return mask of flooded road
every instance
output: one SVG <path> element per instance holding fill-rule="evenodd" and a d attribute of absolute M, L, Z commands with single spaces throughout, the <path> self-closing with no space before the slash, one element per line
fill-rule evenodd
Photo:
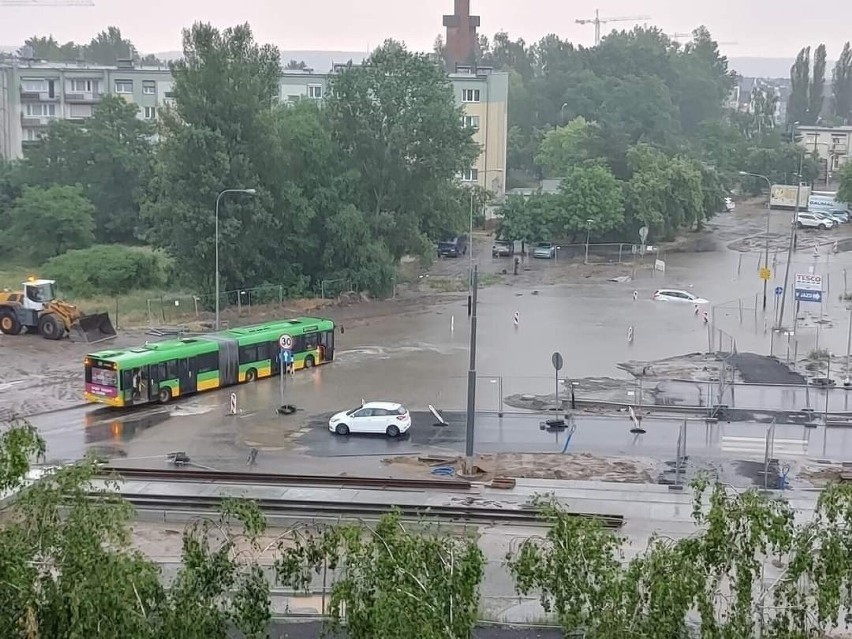
<path fill-rule="evenodd" d="M 494 281 L 480 290 L 478 312 L 477 409 L 494 413 L 503 408 L 502 399 L 511 395 L 553 393 L 555 382 L 550 355 L 558 350 L 565 360 L 559 378 L 626 377 L 616 366 L 626 360 L 650 360 L 721 348 L 718 331 L 736 340 L 737 351 L 769 354 L 774 314 L 774 288 L 783 276 L 783 263 L 773 269 L 767 315 L 760 308 L 762 284 L 756 273 L 762 257 L 759 247 L 747 252 L 728 251 L 724 243 L 760 229 L 761 217 L 730 217 L 722 221 L 714 237 L 720 250 L 658 255 L 665 263 L 665 273 L 623 264 L 583 266 L 582 261 L 525 260 L 521 276 L 498 275 L 511 264 L 478 249 L 477 263 Z M 300 409 L 289 421 L 274 413 L 282 401 L 277 378 L 208 393 L 172 405 L 124 412 L 84 409 L 34 416 L 33 421 L 48 439 L 48 455 L 55 459 L 75 459 L 91 448 L 126 458 L 158 458 L 179 449 L 206 460 L 243 459 L 250 448 L 285 452 L 300 449 L 324 457 L 345 446 L 356 455 L 367 455 L 359 444 L 334 442 L 325 432 L 305 430 L 315 416 L 358 405 L 363 400 L 397 400 L 418 411 L 432 405 L 449 412 L 465 407 L 469 333 L 466 293 L 460 292 L 453 301 L 354 323 L 339 338 L 335 362 L 287 379 L 284 400 Z M 817 345 L 845 355 L 849 314 L 841 299 L 844 269 L 852 267 L 852 253 L 830 253 L 830 244 L 816 261 L 832 284 L 821 310 L 829 321 L 818 325 L 804 320 L 793 338 L 801 358 Z M 599 453 L 628 454 L 638 445 L 660 455 L 673 452 L 678 427 L 660 423 L 638 442 L 625 441 L 625 421 L 583 418 L 572 446 Z M 483 450 L 522 452 L 553 452 L 560 443 L 538 429 L 536 416 L 503 419 L 484 415 L 478 441 Z M 824 409 L 824 392 L 811 388 L 734 388 L 728 403 L 739 408 Z M 652 301 L 653 292 L 662 287 L 688 290 L 711 301 L 713 323 L 705 323 L 692 305 Z M 676 403 L 706 403 L 715 391 L 707 385 L 671 382 L 662 392 Z M 830 392 L 829 411 L 852 410 L 852 394 L 840 389 Z M 846 455 L 845 433 L 831 431 L 819 446 Z M 759 424 L 725 425 L 743 436 L 761 436 L 765 427 Z M 424 450 L 447 445 L 457 449 L 456 434 L 446 441 L 411 439 Z M 806 270 L 815 260 L 807 253 L 797 253 L 790 271 Z M 779 238 L 789 222 L 789 214 L 772 215 Z M 436 264 L 436 273 L 442 269 L 466 270 L 466 261 Z M 227 415 L 231 392 L 237 396 L 239 417 Z M 610 278 L 635 276 L 635 280 L 616 282 Z M 852 236 L 852 223 L 839 231 Z"/>

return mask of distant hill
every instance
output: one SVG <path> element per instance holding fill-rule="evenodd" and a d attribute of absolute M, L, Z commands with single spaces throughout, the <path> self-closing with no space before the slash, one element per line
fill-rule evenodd
<path fill-rule="evenodd" d="M 771 58 L 749 57 L 728 57 L 729 67 L 743 77 L 766 78 L 766 79 L 789 78 L 790 74 L 790 69 L 794 62 L 794 58 Z M 835 61 L 828 61 L 826 67 L 826 77 L 830 80 Z"/>

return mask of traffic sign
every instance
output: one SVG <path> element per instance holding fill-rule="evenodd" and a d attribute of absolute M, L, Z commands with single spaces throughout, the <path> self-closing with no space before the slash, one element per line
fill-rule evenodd
<path fill-rule="evenodd" d="M 649 230 L 647 226 L 642 226 L 639 230 L 639 237 L 642 244 L 644 245 L 646 241 L 649 231 Z"/>
<path fill-rule="evenodd" d="M 292 350 L 293 343 L 291 335 L 284 334 L 279 337 L 278 342 L 279 346 L 282 350 Z"/>
<path fill-rule="evenodd" d="M 558 352 L 554 352 L 552 355 L 552 365 L 556 371 L 560 371 L 564 364 L 562 355 Z"/>
<path fill-rule="evenodd" d="M 800 289 L 796 289 L 796 296 L 795 294 L 796 301 L 805 302 L 809 302 L 822 303 L 822 291 L 804 290 Z"/>
<path fill-rule="evenodd" d="M 783 293 L 783 287 L 779 286 L 777 286 L 774 291 L 776 296 L 781 296 Z"/>
<path fill-rule="evenodd" d="M 759 271 L 759 275 L 761 280 L 767 280 L 771 279 L 772 273 L 771 269 L 767 267 L 761 267 Z"/>

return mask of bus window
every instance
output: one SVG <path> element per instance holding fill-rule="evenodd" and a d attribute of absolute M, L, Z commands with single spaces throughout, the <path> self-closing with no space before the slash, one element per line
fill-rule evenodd
<path fill-rule="evenodd" d="M 313 333 L 304 336 L 305 343 L 304 344 L 304 350 L 309 351 L 316 350 L 318 343 L 318 337 L 319 337 L 317 333 Z"/>
<path fill-rule="evenodd" d="M 257 351 L 256 355 L 257 359 L 254 361 L 264 361 L 270 359 L 269 343 L 261 343 L 256 346 Z"/>

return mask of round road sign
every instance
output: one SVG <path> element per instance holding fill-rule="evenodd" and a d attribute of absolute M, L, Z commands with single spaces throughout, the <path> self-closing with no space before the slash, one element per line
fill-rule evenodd
<path fill-rule="evenodd" d="M 281 335 L 278 341 L 279 345 L 282 350 L 291 350 L 293 345 L 292 336 L 285 334 Z"/>
<path fill-rule="evenodd" d="M 552 355 L 552 364 L 556 371 L 560 371 L 563 366 L 563 359 L 562 355 L 558 352 L 554 352 Z"/>
<path fill-rule="evenodd" d="M 783 287 L 779 286 L 777 286 L 774 291 L 776 296 L 779 296 L 783 294 Z"/>

